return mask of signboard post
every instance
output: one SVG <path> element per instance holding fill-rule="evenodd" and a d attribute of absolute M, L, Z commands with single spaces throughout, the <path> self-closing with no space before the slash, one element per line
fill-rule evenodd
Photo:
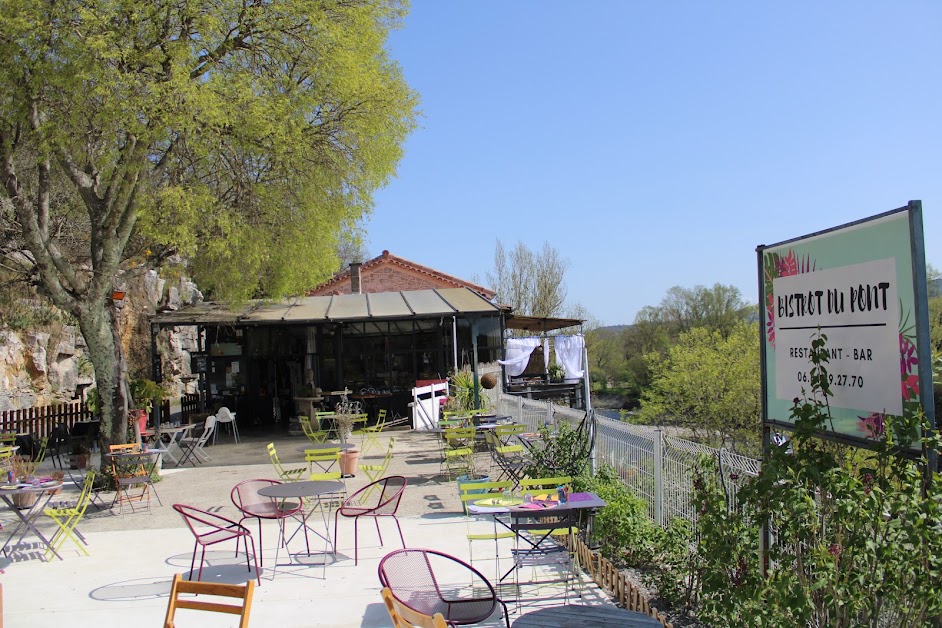
<path fill-rule="evenodd" d="M 849 224 L 775 244 L 757 246 L 760 304 L 764 441 L 770 430 L 793 427 L 790 413 L 795 401 L 812 392 L 809 374 L 811 340 L 819 334 L 827 335 L 830 428 L 820 436 L 863 447 L 872 446 L 882 435 L 886 415 L 908 416 L 921 409 L 936 428 L 933 396 L 921 204 L 912 200 L 907 206 Z M 915 454 L 920 453 L 919 442 L 900 444 Z M 936 452 L 928 452 L 932 469 L 936 468 Z"/>

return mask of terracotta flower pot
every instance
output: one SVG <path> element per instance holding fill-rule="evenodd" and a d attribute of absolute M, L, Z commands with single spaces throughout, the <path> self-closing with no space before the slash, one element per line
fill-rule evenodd
<path fill-rule="evenodd" d="M 341 452 L 340 462 L 342 475 L 349 476 L 355 475 L 358 469 L 358 462 L 360 455 L 360 451 L 356 449 L 351 449 Z"/>
<path fill-rule="evenodd" d="M 38 496 L 38 492 L 27 492 L 25 493 L 19 493 L 12 496 L 14 504 L 21 510 L 31 508 L 35 503 Z"/>

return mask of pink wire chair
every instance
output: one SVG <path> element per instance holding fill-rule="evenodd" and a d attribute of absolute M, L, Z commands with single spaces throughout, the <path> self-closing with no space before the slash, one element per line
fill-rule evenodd
<path fill-rule="evenodd" d="M 383 542 L 378 521 L 380 517 L 390 517 L 395 521 L 404 548 L 406 544 L 396 515 L 407 481 L 404 476 L 388 476 L 365 486 L 347 498 L 335 514 L 334 540 L 336 544 L 339 515 L 354 519 L 355 539 L 355 565 L 358 564 L 358 522 L 361 517 L 370 517 L 374 519 L 381 546 Z"/>
<path fill-rule="evenodd" d="M 500 604 L 506 626 L 510 626 L 507 605 L 497 595 L 493 586 L 477 569 L 455 557 L 435 550 L 410 548 L 394 551 L 384 557 L 379 564 L 378 573 L 381 585 L 388 588 L 399 603 L 413 610 L 426 615 L 441 613 L 449 625 L 465 625 L 476 624 L 489 618 Z M 467 584 L 466 576 L 455 576 L 463 582 L 453 588 L 443 587 L 435 572 L 437 567 L 439 572 L 455 573 L 455 564 L 471 574 L 471 586 Z M 474 597 L 466 597 L 469 590 L 473 592 Z"/>
<path fill-rule="evenodd" d="M 205 559 L 206 548 L 211 545 L 232 540 L 236 540 L 236 557 L 239 551 L 239 540 L 243 542 L 246 555 L 247 570 L 251 572 L 252 565 L 249 561 L 248 541 L 252 542 L 252 557 L 255 564 L 257 581 L 260 586 L 260 576 L 256 554 L 254 541 L 249 530 L 238 523 L 222 516 L 204 511 L 184 504 L 174 504 L 173 508 L 181 515 L 195 538 L 195 544 L 191 560 L 190 579 L 192 579 L 192 572 L 194 567 L 197 548 L 202 547 L 200 568 L 197 579 L 201 579 L 202 570 Z"/>
<path fill-rule="evenodd" d="M 269 479 L 253 479 L 240 482 L 231 491 L 230 496 L 234 505 L 244 516 L 237 522 L 241 524 L 246 519 L 254 518 L 258 519 L 259 538 L 260 566 L 264 565 L 264 547 L 262 533 L 262 519 L 279 520 L 281 535 L 281 546 L 284 546 L 284 520 L 302 510 L 302 504 L 291 502 L 287 503 L 282 499 L 267 497 L 258 494 L 259 489 L 275 485 L 281 485 L 281 481 Z"/>

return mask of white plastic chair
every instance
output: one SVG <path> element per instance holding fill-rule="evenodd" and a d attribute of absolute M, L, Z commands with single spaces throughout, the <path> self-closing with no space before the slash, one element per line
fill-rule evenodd
<path fill-rule="evenodd" d="M 215 432 L 217 418 L 214 416 L 210 416 L 205 419 L 202 432 L 199 437 L 188 437 L 180 439 L 179 444 L 185 453 L 178 466 L 182 465 L 189 460 L 195 467 L 195 462 L 209 461 L 211 458 L 205 451 L 203 447 L 209 439 Z"/>
<path fill-rule="evenodd" d="M 236 419 L 236 414 L 229 411 L 227 407 L 220 407 L 217 413 L 216 418 L 217 424 L 229 424 L 232 428 L 232 432 L 234 437 L 235 443 L 240 443 L 240 439 Z M 216 438 L 218 431 L 218 425 L 217 428 L 213 435 L 213 445 L 216 445 Z"/>

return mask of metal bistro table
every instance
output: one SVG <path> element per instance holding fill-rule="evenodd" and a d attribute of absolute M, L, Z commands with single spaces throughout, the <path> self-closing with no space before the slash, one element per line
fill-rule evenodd
<path fill-rule="evenodd" d="M 338 481 L 310 480 L 306 481 L 288 482 L 264 487 L 258 490 L 258 494 L 265 497 L 280 499 L 304 499 L 315 498 L 319 500 L 320 496 L 339 492 L 344 490 L 344 484 Z M 329 519 L 323 508 L 321 509 L 325 533 L 323 534 L 308 525 L 308 519 L 313 510 L 307 511 L 302 507 L 299 527 L 288 539 L 284 540 L 285 546 L 299 531 L 304 530 L 306 546 L 308 557 L 311 553 L 308 536 L 308 530 L 314 533 L 325 541 L 325 556 L 329 547 L 332 554 L 336 554 L 336 549 L 330 537 Z M 277 567 L 277 553 L 274 565 Z M 281 542 L 280 538 L 278 546 L 280 548 Z M 325 569 L 327 563 L 325 558 Z"/>
<path fill-rule="evenodd" d="M 475 514 L 490 514 L 497 523 L 515 534 L 515 553 L 522 555 L 528 553 L 543 553 L 543 542 L 550 537 L 552 529 L 564 527 L 577 526 L 584 533 L 586 527 L 582 521 L 583 516 L 590 516 L 595 509 L 604 507 L 608 504 L 594 493 L 571 493 L 566 504 L 551 500 L 534 499 L 532 503 L 524 504 L 518 497 L 512 500 L 515 505 L 504 505 L 501 500 L 485 497 L 466 506 L 469 512 Z M 516 563 L 500 577 L 501 582 L 520 567 Z M 539 535 L 532 538 L 523 533 L 533 531 Z M 509 514 L 510 518 L 509 522 L 497 515 Z M 525 549 L 520 549 L 522 541 Z M 547 522 L 548 517 L 553 523 Z M 554 490 L 546 493 L 553 494 Z"/>
<path fill-rule="evenodd" d="M 338 448 L 342 451 L 345 451 L 356 448 L 356 445 L 352 443 L 334 443 L 326 442 L 328 443 L 310 444 L 296 448 L 299 453 L 303 453 L 309 450 L 322 450 Z"/>
<path fill-rule="evenodd" d="M 23 538 L 28 531 L 32 531 L 43 543 L 45 547 L 61 560 L 62 558 L 51 544 L 51 539 L 47 539 L 33 524 L 36 517 L 41 513 L 52 498 L 52 491 L 63 486 L 63 482 L 46 482 L 38 485 L 28 484 L 20 484 L 13 488 L 0 488 L 0 498 L 19 518 L 20 522 L 13 530 L 0 550 L 5 553 L 14 537 L 25 525 L 26 529 L 20 535 L 17 542 Z M 38 493 L 36 501 L 30 508 L 24 508 L 25 514 L 14 504 L 13 496 L 27 493 Z M 41 499 L 44 493 L 46 496 L 45 500 Z"/>
<path fill-rule="evenodd" d="M 629 628 L 646 628 L 662 627 L 661 622 L 648 615 L 638 612 L 625 610 L 614 606 L 589 606 L 572 604 L 568 605 L 542 608 L 525 614 L 517 618 L 512 624 L 512 628 L 583 628 L 590 626 Z"/>

